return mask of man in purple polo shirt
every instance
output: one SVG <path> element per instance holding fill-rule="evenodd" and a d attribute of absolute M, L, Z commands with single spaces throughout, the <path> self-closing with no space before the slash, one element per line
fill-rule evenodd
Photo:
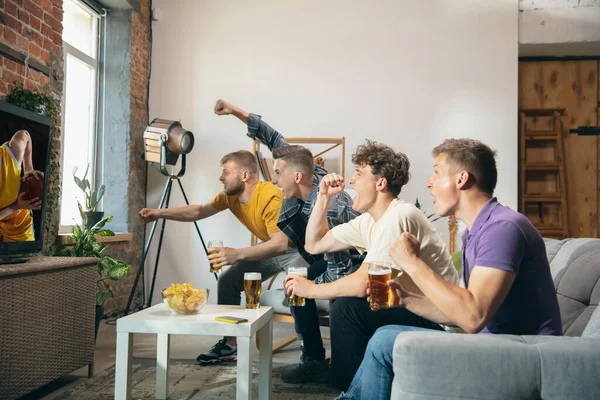
<path fill-rule="evenodd" d="M 497 202 L 493 195 L 497 179 L 495 152 L 481 142 L 470 139 L 448 139 L 432 151 L 435 159 L 434 172 L 427 185 L 433 196 L 437 214 L 441 216 L 454 215 L 465 223 L 468 229 L 463 236 L 463 280 L 458 287 L 443 280 L 419 256 L 419 242 L 412 234 L 405 232 L 398 237 L 390 249 L 391 257 L 423 292 L 423 297 L 407 292 L 394 281 L 387 281 L 398 293 L 399 305 L 422 317 L 441 324 L 458 327 L 469 333 L 515 334 L 522 335 L 562 335 L 559 309 L 543 239 L 527 218 Z M 379 329 L 370 340 L 363 361 L 343 399 L 382 399 L 390 397 L 393 377 L 393 347 L 397 334 L 406 331 L 427 330 L 423 328 L 391 325 Z"/>

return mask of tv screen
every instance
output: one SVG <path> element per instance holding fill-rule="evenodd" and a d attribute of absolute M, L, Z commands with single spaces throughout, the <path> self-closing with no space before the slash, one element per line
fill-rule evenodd
<path fill-rule="evenodd" d="M 50 144 L 53 125 L 52 119 L 5 102 L 0 102 L 0 242 L 0 256 L 13 255 L 38 252 L 42 249 L 48 180 L 47 171 L 50 152 Z M 22 182 L 27 172 L 34 177 L 27 178 L 30 182 Z M 39 196 L 37 202 L 31 196 L 35 194 Z M 31 181 L 37 176 L 40 179 L 36 182 Z M 31 173 L 32 168 L 35 172 Z"/>

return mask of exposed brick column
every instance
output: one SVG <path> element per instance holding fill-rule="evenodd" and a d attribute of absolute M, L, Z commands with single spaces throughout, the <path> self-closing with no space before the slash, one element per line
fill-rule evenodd
<path fill-rule="evenodd" d="M 149 122 L 148 109 L 148 80 L 150 72 L 150 0 L 140 0 L 141 13 L 132 10 L 131 63 L 131 72 L 130 87 L 131 91 L 130 108 L 129 152 L 128 203 L 128 230 L 133 234 L 132 242 L 111 247 L 111 254 L 132 265 L 132 271 L 130 275 L 116 284 L 114 293 L 118 303 L 118 309 L 114 308 L 113 300 L 107 300 L 104 312 L 108 315 L 122 311 L 126 305 L 143 253 L 145 227 L 137 214 L 145 205 L 146 162 L 140 157 L 144 150 L 143 133 Z M 141 289 L 141 280 L 137 287 Z"/>

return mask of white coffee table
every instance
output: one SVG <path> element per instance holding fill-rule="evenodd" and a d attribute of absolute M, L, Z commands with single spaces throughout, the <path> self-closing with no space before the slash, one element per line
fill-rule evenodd
<path fill-rule="evenodd" d="M 252 375 L 250 348 L 251 341 L 258 330 L 260 339 L 259 362 L 259 399 L 270 399 L 272 364 L 272 321 L 273 311 L 271 307 L 263 306 L 258 309 L 246 309 L 241 306 L 233 306 L 206 304 L 198 315 L 173 315 L 167 305 L 162 303 L 119 319 L 117 323 L 117 336 L 115 386 L 115 400 L 131 399 L 131 367 L 133 352 L 133 333 L 155 333 L 157 337 L 156 399 L 164 399 L 168 398 L 168 379 L 170 335 L 179 334 L 190 335 L 237 336 L 237 399 L 250 399 L 252 393 L 251 389 Z M 216 321 L 215 316 L 231 316 L 249 319 L 247 323 L 233 324 Z"/>

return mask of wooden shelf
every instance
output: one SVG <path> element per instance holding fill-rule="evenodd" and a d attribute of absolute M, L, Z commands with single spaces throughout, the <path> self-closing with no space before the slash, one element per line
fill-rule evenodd
<path fill-rule="evenodd" d="M 525 140 L 534 141 L 543 141 L 556 140 L 558 139 L 557 135 L 552 132 L 548 132 L 550 133 L 543 133 L 539 134 L 535 133 L 527 133 L 525 136 Z"/>
<path fill-rule="evenodd" d="M 555 162 L 549 163 L 551 162 L 547 163 L 527 164 L 524 166 L 527 171 L 558 171 L 560 167 L 560 164 Z"/>
<path fill-rule="evenodd" d="M 535 203 L 544 202 L 555 203 L 559 203 L 561 202 L 561 198 L 559 194 L 553 195 L 545 194 L 543 195 L 527 195 L 523 196 L 523 200 L 527 203 L 531 203 L 531 202 Z"/>

